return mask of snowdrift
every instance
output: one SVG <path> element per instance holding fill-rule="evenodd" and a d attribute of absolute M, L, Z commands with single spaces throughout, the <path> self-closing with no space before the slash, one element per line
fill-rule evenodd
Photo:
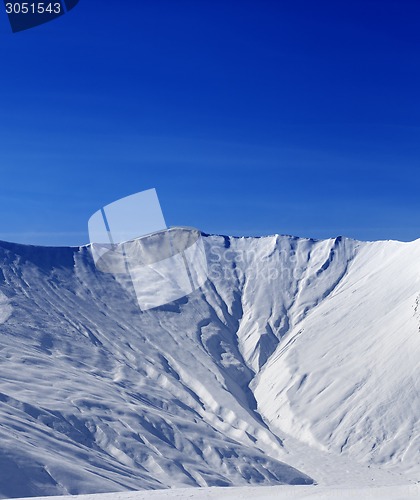
<path fill-rule="evenodd" d="M 141 313 L 131 282 L 96 270 L 89 248 L 49 248 L 0 243 L 0 498 L 202 486 L 346 484 L 350 483 L 383 485 L 406 482 L 420 474 L 420 409 L 420 242 L 359 242 L 342 238 L 320 241 L 283 236 L 244 239 L 208 235 L 204 239 L 209 267 L 209 278 L 202 288 L 175 302 Z"/>

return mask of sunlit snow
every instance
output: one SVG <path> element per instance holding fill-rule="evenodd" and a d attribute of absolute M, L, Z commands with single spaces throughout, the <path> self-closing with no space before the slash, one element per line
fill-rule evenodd
<path fill-rule="evenodd" d="M 319 241 L 282 236 L 246 238 L 204 237 L 209 267 L 209 279 L 201 289 L 173 303 L 141 313 L 131 281 L 96 270 L 88 248 L 46 248 L 0 243 L 0 330 L 2 337 L 0 363 L 0 498 L 112 492 L 131 490 L 219 486 L 246 486 L 250 499 L 266 498 L 271 488 L 254 490 L 248 486 L 300 485 L 278 486 L 280 494 L 313 496 L 321 488 L 350 492 L 363 487 L 376 496 L 379 487 L 398 493 L 403 488 L 414 490 L 420 471 L 420 330 L 420 242 L 359 242 L 342 238 Z M 131 498 L 181 498 L 175 490 L 143 493 Z M 191 498 L 216 498 L 212 489 L 191 490 Z M 223 498 L 248 498 L 232 496 L 237 490 L 223 488 Z M 111 499 L 126 498 L 120 493 Z"/>

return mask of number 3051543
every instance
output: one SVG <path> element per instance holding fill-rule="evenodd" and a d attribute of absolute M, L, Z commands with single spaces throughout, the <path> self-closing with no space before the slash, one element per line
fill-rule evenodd
<path fill-rule="evenodd" d="M 61 14 L 61 4 L 57 2 L 23 2 L 17 3 L 10 2 L 6 4 L 6 13 L 9 14 Z"/>

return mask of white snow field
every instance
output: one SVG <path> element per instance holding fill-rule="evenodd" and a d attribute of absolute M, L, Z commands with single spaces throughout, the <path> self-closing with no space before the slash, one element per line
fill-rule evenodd
<path fill-rule="evenodd" d="M 319 241 L 283 236 L 243 239 L 208 235 L 204 238 L 209 264 L 209 279 L 200 290 L 173 303 L 141 313 L 130 280 L 96 271 L 89 248 L 45 248 L 0 242 L 0 498 L 153 490 L 136 493 L 116 493 L 109 499 L 238 498 L 351 498 L 417 498 L 420 467 L 420 240 L 409 243 L 391 241 L 362 242 L 341 238 Z M 192 487 L 241 486 L 243 490 Z"/>
<path fill-rule="evenodd" d="M 95 495 L 66 496 L 44 497 L 32 498 L 32 500 L 160 500 L 268 500 L 299 500 L 303 499 L 316 500 L 352 500 L 356 499 L 371 500 L 397 500 L 418 499 L 420 495 L 420 486 L 412 485 L 410 486 L 374 487 L 364 488 L 352 488 L 340 489 L 317 486 L 278 486 L 238 487 L 222 488 L 218 487 L 204 488 L 175 489 L 129 493 L 118 493 Z"/>

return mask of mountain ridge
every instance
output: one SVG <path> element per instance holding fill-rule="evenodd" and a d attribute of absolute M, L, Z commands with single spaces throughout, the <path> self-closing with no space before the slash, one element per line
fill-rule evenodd
<path fill-rule="evenodd" d="M 29 479 L 11 484 L 0 474 L 0 494 L 4 497 L 68 493 L 81 493 L 175 486 L 266 484 L 346 481 L 346 474 L 315 465 L 319 457 L 328 462 L 325 451 L 369 482 L 375 476 L 385 482 L 401 481 L 400 471 L 416 474 L 418 467 L 415 445 L 418 428 L 414 418 L 419 403 L 417 381 L 409 379 L 414 392 L 402 391 L 404 397 L 413 396 L 410 404 L 398 402 L 397 374 L 386 388 L 399 404 L 389 414 L 402 414 L 402 434 L 371 395 L 363 395 L 372 405 L 371 424 L 358 433 L 353 430 L 362 417 L 348 406 L 346 378 L 336 363 L 338 346 L 345 341 L 346 314 L 356 283 L 379 283 L 362 298 L 372 302 L 387 287 L 398 292 L 394 301 L 403 312 L 404 322 L 411 329 L 406 303 L 417 296 L 416 264 L 411 264 L 411 276 L 400 270 L 408 256 L 420 254 L 420 246 L 412 242 L 364 242 L 338 237 L 326 241 L 284 236 L 230 237 L 204 235 L 209 267 L 209 282 L 190 296 L 141 314 L 127 279 L 96 272 L 88 247 L 40 247 L 0 243 L 0 330 L 3 338 L 0 410 L 0 429 L 4 442 L 1 463 L 11 476 L 23 470 Z M 374 347 L 366 346 L 366 366 L 356 364 L 362 382 L 376 376 L 369 360 Z M 406 346 L 411 348 L 410 367 L 416 373 L 417 340 L 406 334 Z M 377 453 L 366 450 L 370 430 L 375 435 Z M 383 259 L 393 268 L 392 280 L 375 278 L 388 272 Z M 338 412 L 349 414 L 347 427 L 340 425 Z M 389 436 L 396 436 L 393 450 L 387 451 Z M 327 350 L 335 363 L 321 362 Z M 333 317 L 324 336 L 321 324 Z M 353 392 L 356 405 L 360 404 L 357 387 Z M 330 389 L 335 377 L 342 386 Z M 368 328 L 375 328 L 375 321 L 369 317 Z M 347 346 L 352 363 L 354 346 Z M 318 458 L 304 461 L 303 453 Z M 321 346 L 312 339 L 323 338 Z M 318 358 L 309 355 L 318 349 Z M 393 339 L 386 329 L 386 340 Z M 39 454 L 34 459 L 33 445 Z"/>

